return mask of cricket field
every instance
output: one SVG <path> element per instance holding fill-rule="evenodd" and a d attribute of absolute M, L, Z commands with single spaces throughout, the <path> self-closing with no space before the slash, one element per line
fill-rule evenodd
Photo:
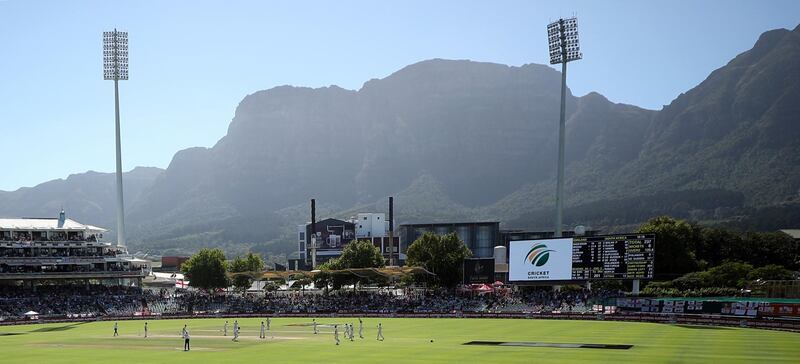
<path fill-rule="evenodd" d="M 258 339 L 261 319 L 249 318 L 239 319 L 241 330 L 239 342 L 232 341 L 233 318 L 183 320 L 147 320 L 150 334 L 144 339 L 143 320 L 119 321 L 119 337 L 113 337 L 113 321 L 24 325 L 0 327 L 0 363 L 135 363 L 140 364 L 163 363 L 173 364 L 234 363 L 240 364 L 271 363 L 543 363 L 583 362 L 694 363 L 800 363 L 800 333 L 753 329 L 598 321 L 499 319 L 423 319 L 401 318 L 390 319 L 364 318 L 364 339 L 358 338 L 358 320 L 354 318 L 318 318 L 319 334 L 314 335 L 310 318 L 274 318 L 265 339 Z M 356 334 L 353 342 L 345 338 L 340 325 L 340 346 L 335 344 L 332 324 L 354 323 Z M 180 334 L 186 324 L 191 336 L 191 351 L 185 352 Z M 379 321 L 383 327 L 384 341 L 375 340 Z M 229 321 L 228 337 L 222 334 L 225 320 Z"/>

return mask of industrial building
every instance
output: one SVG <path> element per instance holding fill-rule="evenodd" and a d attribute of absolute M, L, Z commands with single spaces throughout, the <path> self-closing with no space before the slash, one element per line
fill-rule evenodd
<path fill-rule="evenodd" d="M 473 253 L 473 257 L 480 258 L 488 258 L 493 256 L 493 247 L 501 243 L 499 222 L 472 222 L 438 223 L 406 224 L 400 225 L 400 233 L 401 251 L 405 252 L 408 247 L 417 239 L 428 232 L 440 235 L 455 233 Z"/>

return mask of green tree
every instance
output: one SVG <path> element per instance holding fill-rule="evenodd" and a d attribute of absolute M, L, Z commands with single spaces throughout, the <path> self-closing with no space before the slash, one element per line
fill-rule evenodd
<path fill-rule="evenodd" d="M 730 258 L 751 263 L 755 266 L 764 266 L 770 264 L 776 264 L 791 268 L 798 268 L 798 263 L 800 260 L 800 244 L 788 235 L 782 232 L 747 232 L 742 236 L 738 246 L 732 250 Z"/>
<path fill-rule="evenodd" d="M 666 216 L 661 216 L 650 220 L 640 226 L 637 232 L 642 233 L 656 233 L 655 248 L 655 279 L 667 279 L 674 278 L 696 269 L 698 265 L 695 256 L 695 247 L 700 238 L 700 228 L 683 220 L 679 220 Z"/>
<path fill-rule="evenodd" d="M 734 259 L 741 260 L 736 251 L 741 245 L 741 237 L 733 232 L 724 228 L 703 228 L 701 234 L 701 238 L 696 248 L 696 258 L 706 263 L 701 265 L 706 267 L 715 266 L 722 263 L 725 259 Z"/>
<path fill-rule="evenodd" d="M 228 271 L 231 273 L 253 273 L 260 272 L 265 268 L 265 263 L 259 254 L 255 254 L 250 252 L 243 258 L 238 256 L 228 264 Z M 253 279 L 251 274 L 238 274 L 233 277 L 232 282 L 235 288 L 240 291 L 244 292 L 252 285 Z"/>
<path fill-rule="evenodd" d="M 752 281 L 760 279 L 763 280 L 791 280 L 795 278 L 796 273 L 783 267 L 783 266 L 775 264 L 771 264 L 765 266 L 754 269 L 748 274 L 747 278 Z"/>
<path fill-rule="evenodd" d="M 707 271 L 710 279 L 710 286 L 717 287 L 731 287 L 742 288 L 747 282 L 748 274 L 753 270 L 753 266 L 751 264 L 732 261 L 729 261 L 712 268 Z"/>
<path fill-rule="evenodd" d="M 221 288 L 226 288 L 228 285 L 228 280 L 226 274 L 226 262 L 224 252 L 220 249 L 202 249 L 183 264 L 181 268 L 183 273 L 190 281 L 190 286 L 206 290 L 211 290 Z"/>
<path fill-rule="evenodd" d="M 681 290 L 686 290 L 704 288 L 713 286 L 712 277 L 708 271 L 701 271 L 699 272 L 694 272 L 688 273 L 672 281 L 668 282 L 664 286 L 674 288 Z"/>
<path fill-rule="evenodd" d="M 267 281 L 262 289 L 266 292 L 273 292 L 277 291 L 280 287 L 281 283 L 281 281 Z"/>
<path fill-rule="evenodd" d="M 364 240 L 358 241 L 354 240 L 347 244 L 343 251 L 341 256 L 338 258 L 340 269 L 353 268 L 376 268 L 385 266 L 384 259 L 379 248 L 374 246 L 370 241 Z"/>
<path fill-rule="evenodd" d="M 364 240 L 360 241 L 352 240 L 344 249 L 340 257 L 329 260 L 318 267 L 321 272 L 315 276 L 314 281 L 317 286 L 324 287 L 331 285 L 334 290 L 338 290 L 344 285 L 370 282 L 369 278 L 361 278 L 344 274 L 332 274 L 328 271 L 355 268 L 376 268 L 383 267 L 385 263 L 379 248 L 375 247 L 370 241 Z"/>
<path fill-rule="evenodd" d="M 327 294 L 329 285 L 335 290 L 340 288 L 344 283 L 340 276 L 332 274 L 329 271 L 342 269 L 338 258 L 333 258 L 318 266 L 319 272 L 314 276 L 313 280 L 316 287 L 325 287 L 325 293 Z"/>
<path fill-rule="evenodd" d="M 472 256 L 472 253 L 466 245 L 453 233 L 442 236 L 431 233 L 426 233 L 409 246 L 407 253 L 407 265 L 423 267 L 437 275 L 433 281 L 445 287 L 453 287 L 461 281 L 462 277 L 463 260 Z"/>
<path fill-rule="evenodd" d="M 368 282 L 368 278 L 362 278 L 342 272 L 330 274 L 330 280 L 333 290 L 340 290 L 345 285 L 353 285 L 355 291 L 355 285 L 360 282 Z M 340 257 L 329 261 L 327 265 L 322 265 L 320 269 L 339 270 L 347 269 L 353 267 L 347 267 Z"/>

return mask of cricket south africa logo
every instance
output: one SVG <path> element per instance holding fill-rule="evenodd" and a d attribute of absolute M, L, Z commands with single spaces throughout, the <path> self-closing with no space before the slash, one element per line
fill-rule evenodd
<path fill-rule="evenodd" d="M 553 250 L 548 249 L 546 245 L 540 243 L 534 245 L 532 249 L 527 253 L 525 260 L 535 266 L 540 267 L 544 265 L 548 260 L 551 252 L 556 252 Z"/>

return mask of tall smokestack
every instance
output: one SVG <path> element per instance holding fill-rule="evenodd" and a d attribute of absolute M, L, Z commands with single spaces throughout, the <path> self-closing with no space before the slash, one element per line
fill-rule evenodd
<path fill-rule="evenodd" d="M 316 269 L 316 216 L 315 199 L 311 199 L 311 234 L 310 238 L 306 238 L 311 242 L 312 264 L 312 269 Z"/>
<path fill-rule="evenodd" d="M 390 196 L 389 199 L 389 231 L 393 231 L 393 226 L 394 222 L 393 215 L 393 197 Z"/>
<path fill-rule="evenodd" d="M 389 198 L 389 244 L 390 248 L 389 253 L 389 266 L 395 266 L 394 255 L 394 250 L 395 244 L 394 246 L 393 231 L 393 198 L 391 195 Z M 399 245 L 398 248 L 398 254 L 397 265 L 399 265 Z"/>
<path fill-rule="evenodd" d="M 315 226 L 316 220 L 315 201 L 315 199 L 311 199 L 311 229 L 312 235 L 316 236 L 316 231 Z"/>

